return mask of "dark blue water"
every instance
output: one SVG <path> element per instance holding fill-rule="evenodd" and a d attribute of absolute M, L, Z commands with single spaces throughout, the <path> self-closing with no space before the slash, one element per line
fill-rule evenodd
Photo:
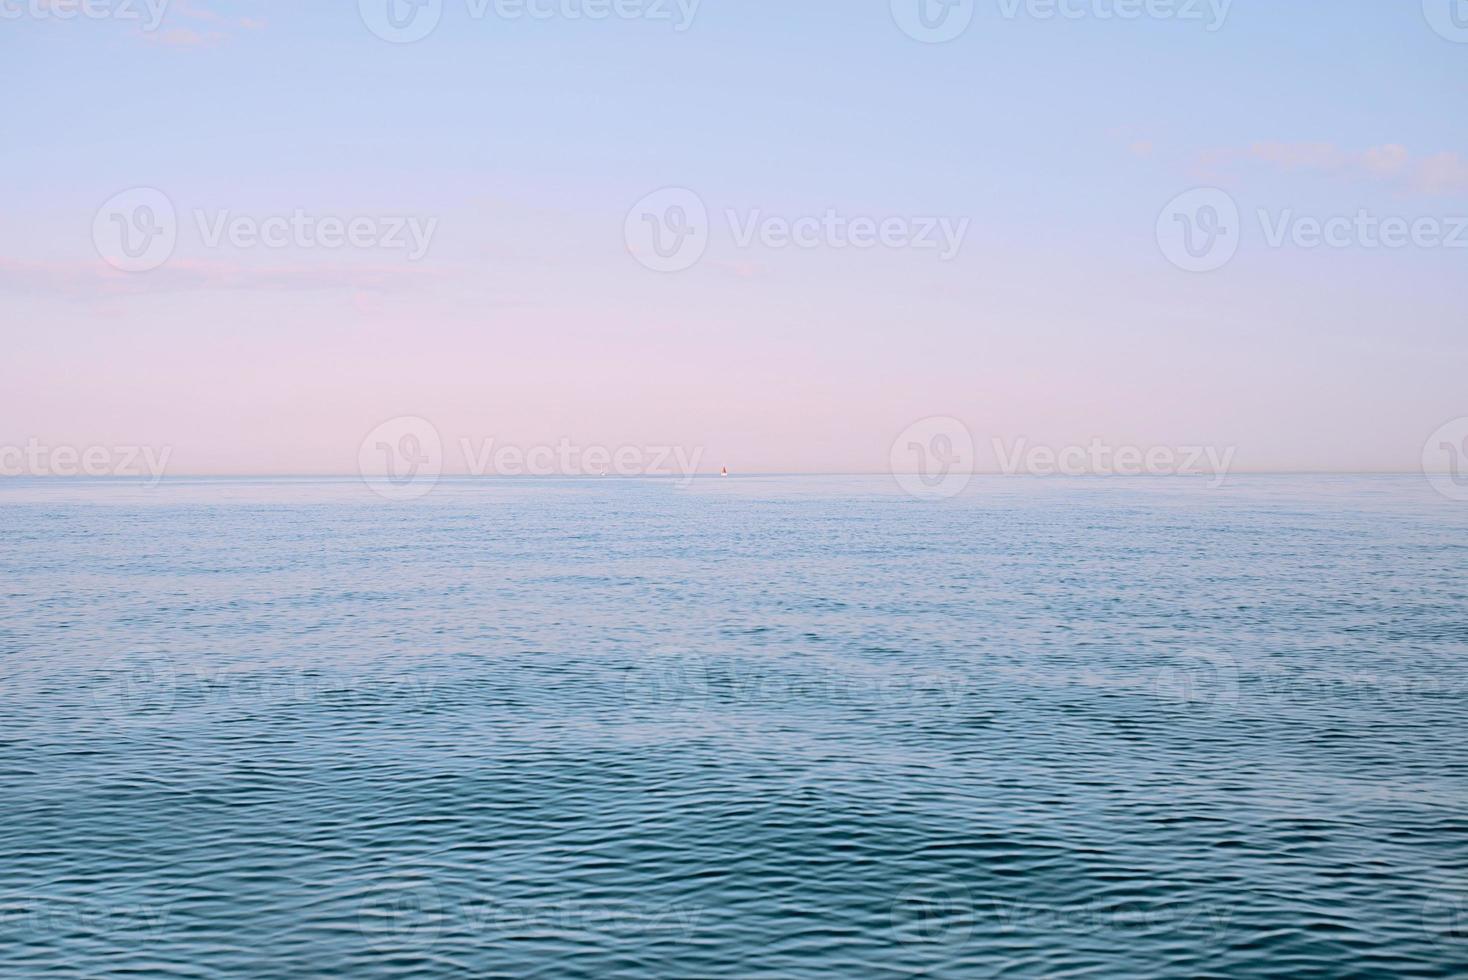
<path fill-rule="evenodd" d="M 358 977 L 1445 976 L 1468 973 L 1468 725 L 1468 509 L 1409 477 L 1235 478 L 1216 491 L 1202 481 L 979 479 L 956 501 L 913 501 L 877 477 L 697 481 L 447 481 L 421 502 L 388 504 L 350 482 L 0 483 L 0 976 Z"/>

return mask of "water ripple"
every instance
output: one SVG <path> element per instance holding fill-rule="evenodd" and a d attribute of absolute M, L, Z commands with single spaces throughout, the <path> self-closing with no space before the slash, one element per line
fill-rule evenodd
<path fill-rule="evenodd" d="M 1442 544 L 1468 530 L 1468 514 L 1407 478 L 1241 478 L 1216 491 L 1178 481 L 977 481 L 961 499 L 919 505 L 879 479 L 660 481 L 446 481 L 428 499 L 389 507 L 348 481 L 181 481 L 150 489 L 69 483 L 0 485 L 0 671 L 7 724 L 0 741 L 0 976 L 357 977 L 1461 976 L 1468 972 L 1468 765 L 1462 752 L 1468 671 L 1468 568 Z"/>

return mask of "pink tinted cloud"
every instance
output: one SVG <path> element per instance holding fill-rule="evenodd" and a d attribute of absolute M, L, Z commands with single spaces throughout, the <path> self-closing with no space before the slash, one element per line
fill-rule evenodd
<path fill-rule="evenodd" d="M 1421 188 L 1429 193 L 1455 193 L 1468 191 L 1468 162 L 1456 153 L 1442 152 L 1425 158 L 1419 166 L 1416 178 Z"/>
<path fill-rule="evenodd" d="M 1304 142 L 1294 143 L 1270 142 L 1255 142 L 1243 155 L 1248 158 L 1269 163 L 1286 170 L 1337 170 L 1346 167 L 1348 156 L 1333 144 Z"/>
<path fill-rule="evenodd" d="M 58 260 L 31 260 L 0 257 L 0 289 L 61 295 L 77 300 L 149 293 L 224 290 L 287 292 L 327 290 L 351 290 L 358 295 L 400 291 L 439 277 L 430 270 L 383 266 L 325 266 L 305 265 L 249 266 L 236 263 L 177 258 L 156 269 L 142 273 L 122 272 L 100 261 Z"/>
<path fill-rule="evenodd" d="M 1286 172 L 1326 173 L 1347 178 L 1382 181 L 1398 185 L 1401 189 L 1417 193 L 1438 195 L 1468 193 L 1468 161 L 1455 152 L 1445 151 L 1424 157 L 1414 155 L 1405 145 L 1385 144 L 1358 151 L 1345 149 L 1329 142 L 1299 142 L 1259 141 L 1244 149 L 1228 149 L 1209 151 L 1200 155 L 1196 165 L 1206 174 L 1214 176 L 1241 163 L 1261 163 Z"/>
<path fill-rule="evenodd" d="M 216 44 L 224 38 L 223 32 L 211 31 L 202 34 L 189 28 L 172 28 L 155 35 L 150 35 L 157 43 L 173 47 L 204 47 Z"/>
<path fill-rule="evenodd" d="M 260 30 L 266 26 L 266 22 L 260 18 L 226 15 L 191 0 L 172 0 L 166 15 L 197 22 L 201 25 L 209 25 L 208 29 L 182 26 L 169 28 L 160 32 L 146 34 L 150 41 L 171 47 L 205 47 L 217 44 L 229 36 L 228 29 Z"/>
<path fill-rule="evenodd" d="M 173 0 L 172 9 L 185 18 L 220 24 L 230 24 L 247 29 L 261 29 L 267 24 L 263 19 L 250 17 L 238 17 L 222 14 L 193 0 Z"/>

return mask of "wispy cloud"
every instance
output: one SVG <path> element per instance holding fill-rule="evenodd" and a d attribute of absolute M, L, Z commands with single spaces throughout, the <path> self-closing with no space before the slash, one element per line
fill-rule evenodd
<path fill-rule="evenodd" d="M 1431 193 L 1456 193 L 1468 191 L 1468 161 L 1456 153 L 1442 152 L 1425 158 L 1420 162 L 1416 178 L 1422 189 Z"/>
<path fill-rule="evenodd" d="M 260 18 L 227 14 L 192 0 L 165 0 L 168 19 L 195 22 L 196 26 L 172 26 L 157 32 L 148 32 L 145 36 L 155 43 L 176 47 L 205 47 L 217 44 L 231 36 L 236 29 L 251 30 L 263 29 L 267 23 Z"/>
<path fill-rule="evenodd" d="M 214 45 L 224 39 L 225 35 L 219 31 L 199 32 L 189 28 L 172 28 L 153 34 L 145 35 L 151 40 L 162 45 L 176 47 L 202 47 Z"/>
<path fill-rule="evenodd" d="M 1468 193 L 1468 161 L 1456 152 L 1446 151 L 1420 157 L 1401 144 L 1385 144 L 1361 150 L 1349 150 L 1329 142 L 1297 142 L 1259 141 L 1248 147 L 1208 151 L 1198 158 L 1197 167 L 1206 177 L 1215 177 L 1248 163 L 1267 165 L 1281 171 L 1328 174 L 1347 179 L 1371 180 L 1393 184 L 1402 190 L 1425 194 L 1449 194 Z"/>
<path fill-rule="evenodd" d="M 171 0 L 171 10 L 184 18 L 211 23 L 223 26 L 234 26 L 249 29 L 258 29 L 266 26 L 263 19 L 221 13 L 192 0 Z"/>
<path fill-rule="evenodd" d="M 0 289 L 14 291 L 58 295 L 80 300 L 165 292 L 236 290 L 288 292 L 331 290 L 351 290 L 357 293 L 383 293 L 407 289 L 439 276 L 430 270 L 383 266 L 256 266 L 227 262 L 173 259 L 164 267 L 145 273 L 123 273 L 99 261 L 65 260 L 34 260 L 0 257 Z"/>

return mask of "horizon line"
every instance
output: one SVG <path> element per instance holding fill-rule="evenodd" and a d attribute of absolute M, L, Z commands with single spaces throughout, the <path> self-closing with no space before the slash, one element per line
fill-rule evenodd
<path fill-rule="evenodd" d="M 431 478 L 437 480 L 653 479 L 680 480 L 703 478 L 776 477 L 829 477 L 852 476 L 887 477 L 921 475 L 916 471 L 807 471 L 751 470 L 724 474 L 714 471 L 689 474 L 668 473 L 598 474 L 581 473 L 519 474 L 487 473 L 444 473 Z M 1442 475 L 1418 469 L 1244 469 L 1224 473 L 1145 473 L 1129 474 L 1107 473 L 1008 473 L 997 470 L 975 470 L 966 474 L 973 477 L 991 477 L 1053 479 L 1057 478 L 1140 479 L 1212 479 L 1235 476 L 1409 476 Z M 388 476 L 340 472 L 320 473 L 242 472 L 190 472 L 153 476 L 122 474 L 0 474 L 0 480 L 137 480 L 152 479 L 160 482 L 175 479 L 315 479 L 376 481 L 387 480 Z"/>

